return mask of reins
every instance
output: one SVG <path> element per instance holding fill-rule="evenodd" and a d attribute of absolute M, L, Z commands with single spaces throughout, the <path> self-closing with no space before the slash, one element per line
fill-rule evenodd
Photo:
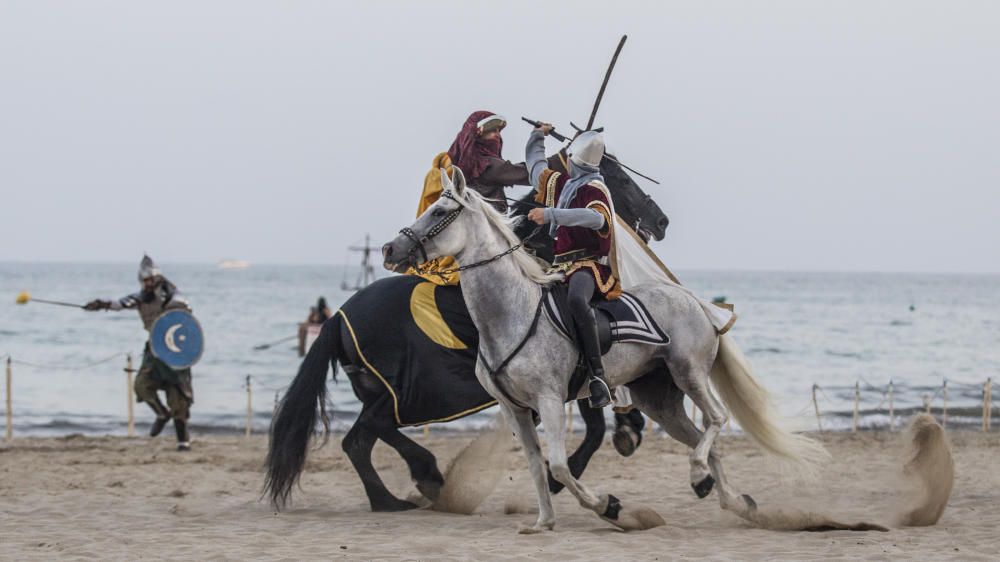
<path fill-rule="evenodd" d="M 510 396 L 496 380 L 496 376 L 516 357 L 536 331 L 546 295 L 550 289 L 543 287 L 541 296 L 537 304 L 532 322 L 527 332 L 520 342 L 506 358 L 495 368 L 491 367 L 480 346 L 477 351 L 479 359 L 487 370 L 490 378 L 499 391 L 510 403 L 519 407 L 526 408 Z M 459 204 L 458 208 L 449 212 L 441 221 L 429 229 L 424 237 L 419 237 L 409 226 L 400 230 L 400 234 L 411 240 L 416 246 L 408 252 L 412 256 L 419 250 L 423 263 L 428 261 L 424 244 L 438 235 L 448 226 L 452 223 L 465 208 L 451 190 L 444 190 L 440 196 L 451 199 Z M 415 266 L 418 272 L 425 274 L 434 274 L 443 277 L 447 275 L 487 265 L 513 253 L 522 247 L 525 241 L 529 240 L 541 231 L 543 225 L 539 225 L 519 243 L 511 246 L 506 250 L 494 256 L 469 264 L 445 270 L 429 271 L 420 271 L 420 266 Z"/>
<path fill-rule="evenodd" d="M 479 359 L 488 372 L 490 380 L 493 380 L 495 386 L 508 402 L 522 408 L 528 409 L 515 400 L 500 384 L 496 377 L 517 355 L 523 348 L 531 337 L 535 334 L 539 322 L 544 301 L 549 289 L 544 287 L 538 302 L 532 322 L 527 332 L 520 342 L 506 358 L 495 368 L 491 367 L 482 350 L 482 343 L 477 351 Z"/>
<path fill-rule="evenodd" d="M 398 231 L 413 242 L 416 246 L 408 252 L 412 255 L 418 250 L 424 263 L 429 262 L 424 244 L 438 235 L 457 218 L 465 208 L 450 190 L 445 190 L 440 196 L 454 200 L 459 204 L 458 208 L 449 212 L 441 221 L 428 230 L 427 234 L 420 238 L 409 226 Z M 442 278 L 448 275 L 487 265 L 513 253 L 523 247 L 525 241 L 529 240 L 541 231 L 542 226 L 539 225 L 519 243 L 498 254 L 483 260 L 453 268 L 443 270 L 423 271 L 420 266 L 413 266 L 421 274 L 432 274 Z"/>

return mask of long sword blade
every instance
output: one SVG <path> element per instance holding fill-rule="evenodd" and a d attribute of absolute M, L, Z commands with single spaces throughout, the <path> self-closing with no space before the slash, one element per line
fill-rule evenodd
<path fill-rule="evenodd" d="M 598 109 L 602 100 L 605 90 L 619 55 L 627 39 L 627 35 L 623 35 L 616 49 L 600 89 L 585 130 L 590 130 L 594 123 Z"/>

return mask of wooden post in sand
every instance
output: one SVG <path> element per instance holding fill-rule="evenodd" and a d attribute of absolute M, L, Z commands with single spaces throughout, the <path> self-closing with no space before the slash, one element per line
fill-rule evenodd
<path fill-rule="evenodd" d="M 429 433 L 430 425 L 426 423 L 423 427 L 423 436 L 425 439 L 429 437 Z"/>
<path fill-rule="evenodd" d="M 931 397 L 929 394 L 925 393 L 923 396 L 923 400 L 925 411 L 925 413 L 930 414 L 931 412 Z"/>
<path fill-rule="evenodd" d="M 988 378 L 987 384 L 989 388 L 988 397 L 987 422 L 987 431 L 989 431 L 991 426 L 992 416 L 992 379 Z"/>
<path fill-rule="evenodd" d="M 12 359 L 8 355 L 6 363 L 6 394 L 5 398 L 6 402 L 6 421 L 5 440 L 9 442 L 12 438 L 12 363 Z"/>
<path fill-rule="evenodd" d="M 857 432 L 859 419 L 859 410 L 860 394 L 859 381 L 856 381 L 855 390 L 854 405 L 853 409 L 852 432 L 855 433 Z"/>
<path fill-rule="evenodd" d="M 131 353 L 128 353 L 126 359 L 126 366 L 124 370 L 126 374 L 126 379 L 127 387 L 126 391 L 127 399 L 127 433 L 128 437 L 135 437 L 134 415 L 133 376 L 134 372 Z"/>
<path fill-rule="evenodd" d="M 943 379 L 943 385 L 942 390 L 943 396 L 942 419 L 942 428 L 946 428 L 947 423 L 948 411 L 948 396 L 947 379 Z"/>
<path fill-rule="evenodd" d="M 816 392 L 818 385 L 814 383 L 812 390 L 812 400 L 814 407 L 817 423 L 818 431 L 822 432 L 821 418 L 817 400 Z"/>
<path fill-rule="evenodd" d="M 573 430 L 573 402 L 571 401 L 566 403 L 566 430 L 568 434 L 572 434 Z"/>
<path fill-rule="evenodd" d="M 251 436 L 252 428 L 252 416 L 253 418 L 252 399 L 251 375 L 247 375 L 246 378 L 247 404 L 247 412 L 245 432 L 245 437 L 249 438 Z"/>
<path fill-rule="evenodd" d="M 992 398 L 991 394 L 992 379 L 988 378 L 983 388 L 983 419 L 982 428 L 983 432 L 987 432 L 990 430 L 991 420 Z M 8 361 L 8 397 L 9 395 L 9 380 L 9 358 Z M 10 422 L 8 417 L 8 419 L 8 429 Z M 10 407 L 8 401 L 8 411 Z"/>
<path fill-rule="evenodd" d="M 893 383 L 891 379 L 890 379 L 888 387 L 889 413 L 889 426 L 890 432 L 894 431 L 894 424 L 895 420 L 894 413 L 894 406 Z"/>

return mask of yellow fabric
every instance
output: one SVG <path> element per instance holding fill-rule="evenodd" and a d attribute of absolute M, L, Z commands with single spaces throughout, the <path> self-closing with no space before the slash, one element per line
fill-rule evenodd
<path fill-rule="evenodd" d="M 394 415 L 396 422 L 401 426 L 412 426 L 433 423 L 451 421 L 492 406 L 496 404 L 496 401 L 491 401 L 487 403 L 445 418 L 418 421 L 414 422 L 405 422 L 400 419 L 399 413 L 398 398 L 393 388 L 379 372 L 367 359 L 362 351 L 352 326 L 347 316 L 343 310 L 338 310 L 336 314 L 340 314 L 344 321 L 344 323 L 350 333 L 357 353 L 364 364 L 368 367 L 369 371 L 375 374 L 385 387 L 393 399 Z"/>
<path fill-rule="evenodd" d="M 451 166 L 452 168 L 452 162 L 447 152 L 442 152 L 434 157 L 430 171 L 425 175 L 423 191 L 421 196 L 416 215 L 418 217 L 424 213 L 426 209 L 435 203 L 440 196 L 442 189 L 440 170 L 442 168 L 447 169 L 450 177 L 452 177 Z"/>
<path fill-rule="evenodd" d="M 467 349 L 467 345 L 456 336 L 444 320 L 436 304 L 435 291 L 436 284 L 425 282 L 414 287 L 410 300 L 410 306 L 411 314 L 416 324 L 422 331 L 426 335 L 437 344 L 447 348 L 456 350 Z"/>
<path fill-rule="evenodd" d="M 452 162 L 447 152 L 442 152 L 434 157 L 431 168 L 425 176 L 423 189 L 418 206 L 416 217 L 420 216 L 432 205 L 438 200 L 443 190 L 441 179 L 440 169 L 447 169 L 450 177 L 452 177 Z M 437 285 L 458 285 L 460 277 L 458 272 L 441 275 L 437 275 L 432 272 L 452 269 L 459 266 L 452 256 L 446 256 L 429 261 L 419 272 L 411 267 L 406 273 L 410 275 L 417 275 Z"/>

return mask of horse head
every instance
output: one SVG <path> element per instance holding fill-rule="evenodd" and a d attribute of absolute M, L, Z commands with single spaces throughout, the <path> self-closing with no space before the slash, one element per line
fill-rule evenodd
<path fill-rule="evenodd" d="M 616 214 L 629 225 L 647 242 L 652 238 L 659 241 L 664 238 L 666 229 L 669 224 L 669 219 L 655 202 L 650 195 L 643 191 L 617 162 L 613 161 L 609 158 L 604 158 L 601 163 L 600 169 L 613 199 Z"/>
<path fill-rule="evenodd" d="M 468 194 L 465 177 L 457 166 L 453 168 L 454 181 L 445 170 L 441 169 L 443 191 L 438 200 L 432 205 L 410 226 L 400 230 L 400 234 L 382 247 L 384 266 L 388 270 L 400 273 L 406 271 L 410 267 L 418 267 L 433 259 L 444 256 L 457 256 L 474 233 L 469 230 L 468 221 L 460 220 L 462 216 L 483 212 L 481 208 L 468 207 Z"/>

